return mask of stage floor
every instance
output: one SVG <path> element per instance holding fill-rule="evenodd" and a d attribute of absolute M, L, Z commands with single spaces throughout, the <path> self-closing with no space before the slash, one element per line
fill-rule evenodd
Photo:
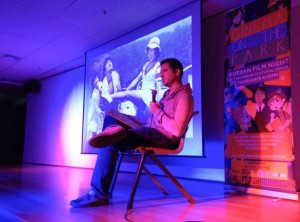
<path fill-rule="evenodd" d="M 23 164 L 23 166 L 15 167 L 0 167 L 0 222 L 39 221 L 48 222 L 59 221 L 100 221 L 111 222 L 125 221 L 127 201 L 131 190 L 132 175 L 123 173 L 118 179 L 110 205 L 90 208 L 73 208 L 69 207 L 69 201 L 89 191 L 89 183 L 92 173 L 91 169 L 39 165 Z M 296 201 L 252 195 L 238 195 L 224 192 L 223 184 L 194 181 L 191 183 L 185 182 L 184 186 L 189 190 L 196 200 L 197 204 L 189 204 L 182 195 L 172 188 L 168 196 L 163 195 L 159 189 L 153 185 L 149 179 L 143 176 L 135 198 L 134 208 L 127 216 L 128 221 L 141 222 L 189 222 L 210 221 L 214 222 L 227 221 L 249 221 L 296 222 L 300 221 L 300 203 Z M 163 183 L 168 189 L 171 185 L 163 179 Z"/>

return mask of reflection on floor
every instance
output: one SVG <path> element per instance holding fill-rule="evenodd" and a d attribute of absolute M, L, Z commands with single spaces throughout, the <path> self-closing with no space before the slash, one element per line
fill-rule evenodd
<path fill-rule="evenodd" d="M 122 173 L 119 177 L 109 206 L 79 209 L 69 208 L 69 201 L 89 191 L 89 183 L 92 172 L 90 169 L 25 164 L 20 167 L 0 167 L 0 221 L 111 221 L 116 222 L 125 220 L 126 208 L 133 178 L 131 174 Z M 181 181 L 185 187 L 189 190 L 196 200 L 198 204 L 189 204 L 183 196 L 163 177 L 159 178 L 170 193 L 167 197 L 145 176 L 143 176 L 136 195 L 133 209 L 127 216 L 127 220 L 138 222 L 157 221 L 161 222 L 216 221 L 287 221 L 292 222 L 300 221 L 300 206 L 299 202 L 252 195 L 231 195 L 224 192 L 223 184 L 194 181 Z"/>

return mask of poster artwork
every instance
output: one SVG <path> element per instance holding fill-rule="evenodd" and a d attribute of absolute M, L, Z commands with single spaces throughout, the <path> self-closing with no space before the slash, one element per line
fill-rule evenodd
<path fill-rule="evenodd" d="M 289 29 L 289 12 L 290 0 L 261 0 L 252 2 L 230 11 L 226 14 L 227 24 L 225 44 L 226 50 L 225 71 L 224 109 L 225 153 L 226 183 L 235 185 L 285 191 L 295 191 L 295 184 L 293 178 L 293 141 L 291 96 L 291 83 Z M 278 187 L 275 182 L 273 186 L 267 186 L 266 181 L 278 181 L 284 180 L 286 185 Z"/>

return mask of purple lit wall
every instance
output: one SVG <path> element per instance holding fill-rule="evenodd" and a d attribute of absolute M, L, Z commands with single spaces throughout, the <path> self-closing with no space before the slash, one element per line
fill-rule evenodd
<path fill-rule="evenodd" d="M 93 168 L 96 156 L 93 154 L 80 154 L 81 150 L 82 120 L 83 115 L 84 67 L 82 67 L 42 81 L 42 87 L 41 92 L 28 95 L 26 129 L 24 155 L 24 162 L 65 166 L 69 166 Z M 202 36 L 203 40 L 202 47 L 203 62 L 202 73 L 202 91 L 203 99 L 202 103 L 203 113 L 203 142 L 205 158 L 189 157 L 164 157 L 163 160 L 170 168 L 173 173 L 177 176 L 192 178 L 206 179 L 218 181 L 224 180 L 223 119 L 223 110 L 224 52 L 225 14 L 223 13 L 205 20 L 203 24 Z M 300 87 L 295 88 L 300 82 L 299 76 L 300 64 L 298 60 L 300 49 L 300 43 L 298 40 L 300 32 L 299 13 L 300 4 L 292 0 L 291 37 L 292 59 L 292 95 L 299 95 Z M 300 169 L 300 136 L 294 136 L 295 150 L 296 169 Z M 129 171 L 134 171 L 137 165 L 126 161 L 122 166 L 122 170 Z M 297 109 L 300 105 L 300 99 L 294 99 L 292 105 Z M 299 172 L 296 172 L 297 186 L 299 191 L 300 177 Z M 294 124 L 294 132 L 299 132 L 300 124 Z M 298 113 L 297 116 L 293 117 L 293 121 L 298 122 L 300 116 Z"/>
<path fill-rule="evenodd" d="M 26 129 L 24 155 L 24 162 L 33 163 L 66 166 L 93 168 L 96 157 L 96 154 L 81 154 L 82 121 L 83 113 L 84 77 L 84 67 L 79 68 L 42 81 L 41 91 L 35 94 L 33 93 L 28 95 Z M 202 97 L 203 116 L 198 118 L 203 118 L 203 134 L 204 158 L 196 157 L 162 157 L 163 161 L 176 176 L 189 178 L 204 179 L 219 181 L 224 181 L 223 124 L 223 57 L 222 53 L 224 38 L 219 36 L 224 35 L 225 23 L 225 15 L 223 14 L 204 21 L 203 26 L 203 47 L 202 51 L 203 57 L 202 84 Z M 121 167 L 122 171 L 127 171 L 131 172 L 136 171 L 136 163 L 124 160 Z M 158 169 L 151 166 L 150 170 L 155 173 L 161 173 Z M 201 88 L 195 84 L 194 89 Z"/>
<path fill-rule="evenodd" d="M 84 74 L 84 67 L 82 67 L 42 81 L 41 92 L 28 95 L 28 104 L 26 132 L 24 156 L 24 162 L 55 165 L 93 168 L 96 157 L 94 154 L 80 154 L 81 150 L 81 141 L 83 108 Z M 218 38 L 223 34 L 224 16 L 222 15 L 204 22 L 204 33 L 210 35 L 210 38 L 204 38 L 205 42 L 203 52 L 206 56 L 206 60 L 203 70 L 203 81 L 205 82 L 202 94 L 206 95 L 203 100 L 203 133 L 205 154 L 206 158 L 188 157 L 164 157 L 163 160 L 175 175 L 185 177 L 222 181 L 224 176 L 223 167 L 224 156 L 223 149 L 223 111 L 222 107 L 223 67 L 223 57 L 217 59 L 214 52 L 222 48 L 223 44 L 223 38 Z M 136 164 L 124 161 L 122 165 L 122 170 L 131 172 L 136 170 Z M 153 172 L 160 173 L 159 169 L 153 168 Z M 207 29 L 213 25 L 215 29 Z"/>
<path fill-rule="evenodd" d="M 83 102 L 84 68 L 79 68 L 57 76 L 42 81 L 41 90 L 39 93 L 33 93 L 28 95 L 28 99 L 24 157 L 24 162 L 57 165 L 67 166 L 92 167 L 96 155 L 81 155 L 81 137 Z"/>

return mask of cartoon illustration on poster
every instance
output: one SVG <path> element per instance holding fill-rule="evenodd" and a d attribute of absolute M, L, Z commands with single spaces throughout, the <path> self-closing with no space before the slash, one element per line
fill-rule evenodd
<path fill-rule="evenodd" d="M 259 0 L 242 6 L 227 13 L 227 24 L 225 44 L 226 50 L 225 71 L 224 112 L 226 183 L 235 185 L 285 191 L 291 192 L 295 191 L 295 184 L 293 170 L 293 148 L 292 111 L 291 102 L 292 98 L 291 91 L 290 51 L 289 40 L 289 0 Z M 277 186 L 279 180 L 284 182 L 284 186 Z"/>

